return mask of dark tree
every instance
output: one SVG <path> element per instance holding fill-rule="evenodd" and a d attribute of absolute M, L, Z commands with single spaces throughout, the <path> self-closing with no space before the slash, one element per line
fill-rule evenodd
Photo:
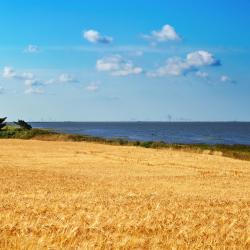
<path fill-rule="evenodd" d="M 6 126 L 5 120 L 8 118 L 6 117 L 2 118 L 0 118 L 0 130 Z"/>
<path fill-rule="evenodd" d="M 32 128 L 32 126 L 23 120 L 18 120 L 18 122 L 14 122 L 15 124 L 19 126 L 23 129 L 27 130 L 31 130 Z"/>

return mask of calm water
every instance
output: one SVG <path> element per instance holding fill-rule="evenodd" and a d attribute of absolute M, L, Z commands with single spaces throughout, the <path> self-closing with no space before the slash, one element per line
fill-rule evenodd
<path fill-rule="evenodd" d="M 32 123 L 33 127 L 40 128 L 49 128 L 59 132 L 75 134 L 84 134 L 108 138 L 120 138 L 129 140 L 152 141 L 164 141 L 170 143 L 189 143 L 196 144 L 194 143 L 217 144 L 243 144 L 250 145 L 250 122 L 209 122 L 211 123 L 205 122 L 41 122 L 37 123 Z"/>

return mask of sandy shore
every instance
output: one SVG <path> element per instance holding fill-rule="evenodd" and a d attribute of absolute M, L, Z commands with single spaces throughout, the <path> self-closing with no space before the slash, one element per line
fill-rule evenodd
<path fill-rule="evenodd" d="M 80 142 L 50 142 L 31 140 L 1 140 L 0 155 L 0 249 L 138 249 L 250 249 L 250 162 L 232 159 L 219 156 L 184 152 L 165 149 L 161 150 Z"/>

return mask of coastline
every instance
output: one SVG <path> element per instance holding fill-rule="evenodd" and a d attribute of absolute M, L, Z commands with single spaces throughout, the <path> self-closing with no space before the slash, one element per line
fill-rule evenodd
<path fill-rule="evenodd" d="M 213 145 L 203 144 L 171 144 L 161 141 L 138 141 L 119 139 L 108 139 L 101 137 L 86 135 L 73 134 L 59 133 L 52 130 L 44 129 L 40 129 L 34 128 L 30 130 L 25 130 L 18 128 L 14 126 L 8 126 L 0 132 L 0 139 L 30 139 L 46 141 L 61 141 L 84 142 L 88 142 L 106 144 L 111 145 L 130 146 L 134 146 L 147 148 L 160 149 L 172 149 L 198 153 L 204 153 L 212 155 L 220 155 L 231 158 L 250 161 L 250 145 L 231 145 L 217 144 Z"/>

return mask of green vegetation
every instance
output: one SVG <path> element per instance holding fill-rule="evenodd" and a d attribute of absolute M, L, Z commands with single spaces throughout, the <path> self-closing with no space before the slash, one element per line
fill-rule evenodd
<path fill-rule="evenodd" d="M 213 155 L 214 154 L 222 155 L 227 157 L 245 160 L 250 160 L 250 146 L 244 145 L 217 145 L 195 144 L 169 144 L 161 141 L 159 142 L 147 141 L 149 142 L 137 141 L 132 141 L 120 139 L 106 139 L 104 138 L 85 135 L 63 134 L 44 129 L 26 129 L 16 126 L 10 125 L 4 127 L 0 132 L 0 139 L 6 138 L 19 139 L 33 139 L 51 141 L 72 141 L 79 142 L 83 141 L 88 142 L 94 142 L 113 145 L 138 146 L 147 148 L 164 149 L 176 149 L 190 152 L 205 153 Z"/>
<path fill-rule="evenodd" d="M 53 133 L 46 130 L 38 129 L 31 129 L 29 130 L 21 128 L 16 126 L 8 125 L 0 131 L 0 138 L 2 139 L 6 138 L 15 139 L 31 139 L 37 137 L 35 136 L 47 135 L 51 135 L 49 134 Z"/>
<path fill-rule="evenodd" d="M 0 118 L 0 130 L 6 126 L 5 119 L 6 121 L 7 117 L 3 118 Z"/>
<path fill-rule="evenodd" d="M 25 130 L 31 130 L 32 128 L 32 126 L 23 120 L 18 120 L 18 122 L 13 122 L 21 128 Z"/>

